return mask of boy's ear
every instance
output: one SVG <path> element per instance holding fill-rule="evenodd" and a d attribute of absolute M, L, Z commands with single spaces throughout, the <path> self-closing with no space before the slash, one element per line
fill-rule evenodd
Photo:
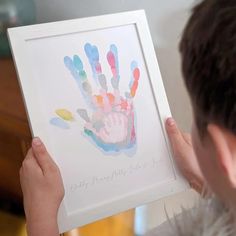
<path fill-rule="evenodd" d="M 207 127 L 207 130 L 212 143 L 214 147 L 217 160 L 216 160 L 220 170 L 221 170 L 225 178 L 232 186 L 236 187 L 236 177 L 234 167 L 234 157 L 235 153 L 233 151 L 230 147 L 230 138 L 228 134 L 227 136 L 227 131 L 217 125 L 213 124 L 209 124 Z"/>

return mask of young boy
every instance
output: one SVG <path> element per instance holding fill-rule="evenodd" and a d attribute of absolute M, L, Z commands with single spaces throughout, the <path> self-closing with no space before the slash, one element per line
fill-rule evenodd
<path fill-rule="evenodd" d="M 182 215 L 176 218 L 173 227 L 159 228 L 152 235 L 205 235 L 210 236 L 225 235 L 236 235 L 235 218 L 236 208 L 236 0 L 205 0 L 195 7 L 192 15 L 184 31 L 180 47 L 183 75 L 191 100 L 194 118 L 191 137 L 180 132 L 172 118 L 167 119 L 166 126 L 177 163 L 184 176 L 197 191 L 201 192 L 204 184 L 212 194 L 210 198 L 201 202 L 198 207 L 188 211 L 184 211 Z M 38 137 L 33 139 L 32 145 L 22 165 L 20 172 L 21 183 L 23 192 L 28 234 L 32 236 L 42 235 L 47 236 L 58 236 L 58 229 L 56 221 L 57 212 L 64 193 L 60 172 Z"/>

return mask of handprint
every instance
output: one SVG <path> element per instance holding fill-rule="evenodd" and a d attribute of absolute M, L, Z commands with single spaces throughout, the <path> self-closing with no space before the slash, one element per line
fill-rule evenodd
<path fill-rule="evenodd" d="M 99 61 L 99 53 L 97 47 L 87 43 L 84 47 L 85 52 L 91 66 L 93 77 L 97 85 L 100 87 L 99 94 L 94 95 L 82 62 L 78 55 L 74 55 L 73 58 L 66 56 L 64 59 L 64 64 L 75 80 L 88 106 L 90 107 L 92 113 L 90 117 L 86 109 L 78 109 L 77 112 L 81 118 L 85 121 L 84 128 L 84 134 L 88 137 L 99 147 L 106 152 L 118 152 L 132 148 L 136 143 L 135 116 L 133 101 L 137 90 L 140 73 L 137 63 L 133 60 L 130 65 L 131 73 L 131 80 L 129 84 L 130 91 L 125 93 L 125 97 L 121 95 L 119 89 L 120 76 L 119 72 L 118 51 L 116 46 L 112 44 L 107 54 L 107 59 L 112 73 L 111 84 L 113 89 L 112 93 L 108 91 L 107 80 L 104 74 L 103 74 L 101 65 Z M 73 119 L 72 113 L 64 109 L 59 109 L 55 111 L 62 119 L 68 121 Z M 56 118 L 51 119 L 51 124 L 63 123 L 63 121 Z M 68 128 L 68 124 L 64 124 L 63 127 Z"/>

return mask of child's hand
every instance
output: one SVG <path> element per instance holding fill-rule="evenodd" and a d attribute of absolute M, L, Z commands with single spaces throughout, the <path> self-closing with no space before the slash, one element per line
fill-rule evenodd
<path fill-rule="evenodd" d="M 20 180 L 23 194 L 24 202 L 24 206 L 26 217 L 28 234 L 33 236 L 38 235 L 54 235 L 58 235 L 57 216 L 58 209 L 62 200 L 64 196 L 64 189 L 60 172 L 56 164 L 52 159 L 48 153 L 44 145 L 39 138 L 34 138 L 32 144 L 32 148 L 28 152 L 22 164 L 20 171 Z"/>
<path fill-rule="evenodd" d="M 170 141 L 175 159 L 178 166 L 183 175 L 187 180 L 190 184 L 192 188 L 194 188 L 197 192 L 202 193 L 203 190 L 204 178 L 201 171 L 197 161 L 197 158 L 194 152 L 192 144 L 191 137 L 189 134 L 182 133 L 178 128 L 175 122 L 172 118 L 168 118 L 166 122 L 166 128 Z"/>

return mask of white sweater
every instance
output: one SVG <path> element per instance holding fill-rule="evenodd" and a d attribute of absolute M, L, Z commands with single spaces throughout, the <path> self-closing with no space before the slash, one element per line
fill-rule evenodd
<path fill-rule="evenodd" d="M 218 199 L 214 198 L 208 199 L 201 199 L 197 205 L 193 208 L 189 210 L 182 208 L 182 213 L 169 220 L 153 230 L 149 232 L 146 236 L 231 236 L 236 235 L 236 225 L 235 212 L 231 209 L 226 208 Z"/>

